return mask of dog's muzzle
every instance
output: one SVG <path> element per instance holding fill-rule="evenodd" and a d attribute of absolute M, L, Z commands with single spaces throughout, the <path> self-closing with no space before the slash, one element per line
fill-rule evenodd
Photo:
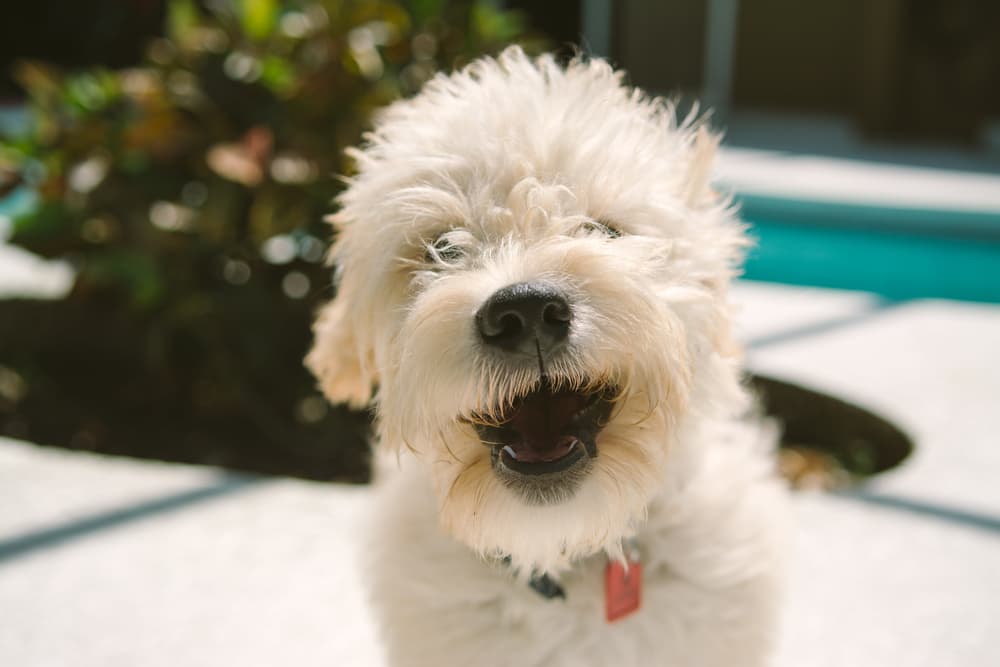
<path fill-rule="evenodd" d="M 491 448 L 491 466 L 501 481 L 533 504 L 560 502 L 572 495 L 597 456 L 597 436 L 610 416 L 614 393 L 609 387 L 590 390 L 568 388 L 552 383 L 546 372 L 546 361 L 564 352 L 573 319 L 573 309 L 561 290 L 545 282 L 514 283 L 498 290 L 478 309 L 474 319 L 483 345 L 499 356 L 499 363 L 523 364 L 528 359 L 536 360 L 539 370 L 539 383 L 531 392 L 508 405 L 498 407 L 491 415 L 476 415 L 474 420 L 481 441 Z"/>

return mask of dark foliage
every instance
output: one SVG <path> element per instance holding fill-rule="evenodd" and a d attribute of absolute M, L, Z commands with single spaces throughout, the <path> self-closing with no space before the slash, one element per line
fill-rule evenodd
<path fill-rule="evenodd" d="M 167 5 L 165 37 L 153 40 L 140 67 L 63 72 L 41 64 L 22 64 L 17 75 L 30 96 L 30 132 L 5 139 L 0 155 L 0 178 L 34 193 L 29 209 L 13 221 L 11 242 L 45 257 L 69 260 L 76 275 L 71 291 L 62 301 L 0 301 L 0 431 L 42 442 L 140 456 L 199 462 L 323 479 L 364 480 L 366 417 L 326 406 L 302 365 L 314 309 L 330 295 L 330 268 L 323 263 L 329 232 L 322 220 L 341 185 L 332 175 L 350 172 L 342 149 L 358 142 L 373 110 L 416 89 L 435 72 L 500 48 L 522 32 L 517 16 L 473 1 L 244 0 L 205 2 L 174 0 Z"/>

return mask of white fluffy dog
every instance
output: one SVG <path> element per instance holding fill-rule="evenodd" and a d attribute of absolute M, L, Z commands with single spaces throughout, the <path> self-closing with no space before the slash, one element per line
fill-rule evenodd
<path fill-rule="evenodd" d="M 678 123 L 671 106 L 628 88 L 605 61 L 578 59 L 566 68 L 511 47 L 497 59 L 483 59 L 450 76 L 439 75 L 417 96 L 385 109 L 363 148 L 353 151 L 359 170 L 341 197 L 334 250 L 339 290 L 315 324 L 316 341 L 307 361 L 329 399 L 377 408 L 377 449 L 393 453 L 392 474 L 379 474 L 380 498 L 373 540 L 365 555 L 373 569 L 372 594 L 391 665 L 546 665 L 752 666 L 764 664 L 774 643 L 780 596 L 785 524 L 783 489 L 772 473 L 771 434 L 746 416 L 752 404 L 740 382 L 739 355 L 730 338 L 726 290 L 746 246 L 743 227 L 708 184 L 716 138 L 694 119 Z"/>

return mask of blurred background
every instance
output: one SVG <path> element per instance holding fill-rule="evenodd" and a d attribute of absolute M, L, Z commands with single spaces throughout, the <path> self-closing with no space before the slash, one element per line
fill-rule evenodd
<path fill-rule="evenodd" d="M 767 409 L 786 426 L 781 469 L 796 486 L 835 489 L 835 493 L 795 495 L 802 526 L 780 665 L 999 664 L 1000 504 L 997 398 L 1000 394 L 1000 14 L 997 0 L 51 0 L 8 0 L 0 10 L 0 664 L 29 665 L 316 664 L 377 665 L 379 652 L 355 573 L 366 561 L 356 550 L 367 500 L 362 484 L 368 480 L 368 414 L 326 404 L 302 364 L 314 311 L 333 294 L 324 258 L 331 234 L 323 220 L 351 167 L 342 150 L 359 141 L 377 107 L 415 93 L 429 77 L 514 43 L 567 58 L 580 51 L 609 58 L 639 87 L 711 110 L 711 123 L 725 133 L 715 186 L 736 199 L 756 241 L 734 299 L 743 304 L 738 330 Z"/>
<path fill-rule="evenodd" d="M 101 452 L 195 462 L 319 479 L 366 480 L 366 415 L 328 407 L 302 366 L 314 309 L 331 295 L 331 269 L 323 264 L 330 233 L 323 219 L 342 183 L 335 176 L 351 171 L 342 150 L 359 142 L 373 110 L 414 91 L 439 69 L 458 66 L 520 37 L 532 44 L 524 16 L 487 3 L 428 1 L 399 2 L 240 0 L 16 3 L 5 10 L 0 61 L 7 127 L 0 160 L 5 234 L 10 248 L 59 262 L 50 300 L 7 298 L 0 305 L 0 432 L 17 438 Z"/>
<path fill-rule="evenodd" d="M 38 0 L 8 3 L 0 27 L 0 230 L 7 245 L 0 248 L 0 366 L 0 434 L 73 449 L 209 464 L 324 480 L 365 481 L 368 416 L 325 404 L 301 364 L 313 311 L 332 294 L 324 255 L 329 239 L 323 219 L 350 168 L 342 149 L 358 142 L 374 109 L 417 90 L 431 76 L 514 42 L 569 57 L 578 49 L 609 58 L 645 89 L 713 108 L 713 123 L 727 132 L 719 186 L 735 193 L 759 243 L 746 270 L 750 279 L 865 290 L 892 299 L 931 297 L 1000 301 L 1000 221 L 996 175 L 1000 170 L 1000 7 L 990 0 L 910 0 L 803 2 L 798 0 L 524 1 L 198 0 Z"/>

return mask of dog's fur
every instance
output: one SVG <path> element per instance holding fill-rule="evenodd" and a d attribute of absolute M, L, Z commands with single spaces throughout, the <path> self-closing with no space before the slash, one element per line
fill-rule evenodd
<path fill-rule="evenodd" d="M 329 399 L 377 409 L 377 450 L 393 454 L 392 474 L 382 475 L 374 537 L 364 554 L 372 568 L 372 595 L 392 665 L 591 665 L 750 666 L 764 664 L 774 642 L 780 597 L 785 525 L 783 489 L 772 473 L 773 434 L 750 417 L 752 402 L 740 382 L 739 353 L 730 338 L 726 290 L 746 247 L 744 231 L 727 202 L 711 191 L 709 177 L 717 138 L 694 116 L 678 123 L 672 106 L 630 89 L 604 61 L 579 59 L 562 69 L 549 57 L 531 60 L 515 47 L 495 59 L 483 59 L 450 76 L 439 75 L 415 98 L 396 103 L 382 113 L 363 148 L 352 151 L 359 171 L 340 198 L 335 248 L 338 293 L 316 320 L 315 343 L 307 361 Z M 504 481 L 477 425 L 499 422 L 542 382 L 561 389 L 614 391 L 611 412 L 596 439 L 596 457 L 564 494 L 537 498 Z M 524 282 L 554 286 L 573 308 L 568 338 L 557 353 L 538 350 L 539 359 L 494 352 L 485 345 L 475 323 L 477 310 L 500 288 Z M 643 608 L 614 624 L 604 621 L 603 570 L 609 559 L 621 559 L 623 539 L 637 538 L 644 566 Z M 546 599 L 527 586 L 527 578 L 545 573 L 559 580 L 566 599 Z"/>

